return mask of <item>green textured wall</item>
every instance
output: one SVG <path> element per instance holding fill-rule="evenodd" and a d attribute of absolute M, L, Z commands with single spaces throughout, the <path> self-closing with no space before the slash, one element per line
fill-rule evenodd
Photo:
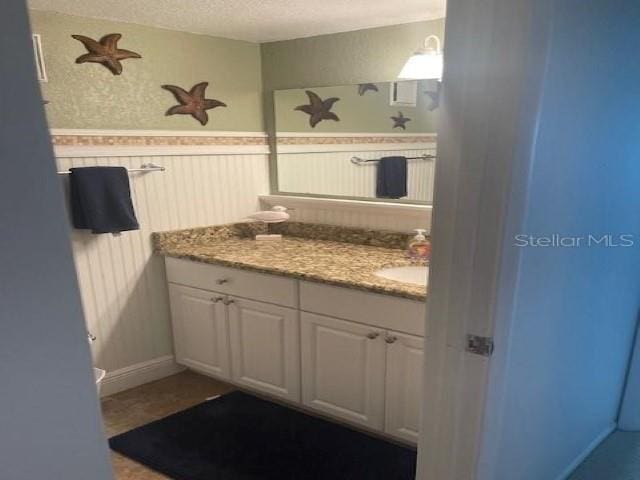
<path fill-rule="evenodd" d="M 263 86 L 265 91 L 318 86 L 344 85 L 357 83 L 393 81 L 408 58 L 422 43 L 429 34 L 436 34 L 443 40 L 444 26 L 444 19 L 376 28 L 291 40 L 261 44 L 263 63 Z"/>
<path fill-rule="evenodd" d="M 435 34 L 443 41 L 445 19 L 419 22 L 283 41 L 261 44 L 262 60 L 262 77 L 265 100 L 264 104 L 268 129 L 273 130 L 273 90 L 325 86 L 344 85 L 371 82 L 387 82 L 395 80 L 406 60 L 423 42 L 428 35 Z"/>
<path fill-rule="evenodd" d="M 263 131 L 260 46 L 253 43 L 179 32 L 130 24 L 84 18 L 46 12 L 30 11 L 33 32 L 41 34 L 49 82 L 42 84 L 43 97 L 51 102 L 46 108 L 51 128 L 196 130 Z M 81 34 L 95 39 L 109 33 L 122 33 L 119 47 L 139 52 L 143 58 L 123 61 L 124 70 L 121 76 L 114 76 L 103 66 L 96 64 L 75 64 L 75 59 L 86 51 L 81 43 L 71 38 L 71 34 Z M 207 97 L 227 102 L 228 107 L 209 110 L 209 123 L 204 127 L 192 117 L 183 115 L 165 116 L 165 111 L 176 103 L 172 95 L 159 87 L 163 84 L 174 84 L 186 89 L 201 81 L 208 81 Z"/>
<path fill-rule="evenodd" d="M 436 90 L 436 82 L 423 80 L 418 83 L 417 107 L 389 106 L 390 92 L 390 82 L 377 83 L 378 92 L 368 91 L 362 97 L 358 93 L 358 85 L 326 87 L 315 87 L 310 89 L 324 99 L 335 96 L 341 99 L 333 105 L 332 111 L 340 118 L 340 122 L 329 120 L 322 121 L 312 128 L 309 123 L 309 115 L 303 112 L 294 110 L 296 106 L 309 103 L 304 89 L 277 90 L 274 94 L 276 127 L 278 132 L 344 133 L 434 133 L 437 111 L 431 112 L 427 109 L 432 99 L 423 93 L 427 90 Z M 397 115 L 400 110 L 404 115 L 412 120 L 405 124 L 407 129 L 393 128 L 394 122 L 389 117 Z"/>
<path fill-rule="evenodd" d="M 265 108 L 267 124 L 272 125 L 273 112 L 272 90 L 390 81 L 394 79 L 405 61 L 427 35 L 434 33 L 443 38 L 444 19 L 348 32 L 286 41 L 258 44 L 122 23 L 31 10 L 32 31 L 41 34 L 49 82 L 41 84 L 44 98 L 51 102 L 46 108 L 50 127 L 58 128 L 264 131 L 263 103 Z M 95 64 L 75 65 L 75 59 L 86 51 L 81 43 L 71 38 L 71 34 L 81 34 L 97 39 L 106 33 L 122 33 L 121 47 L 139 52 L 144 58 L 123 61 L 124 73 L 115 77 L 103 66 Z M 205 128 L 189 116 L 164 116 L 165 111 L 175 103 L 172 95 L 159 87 L 166 83 L 188 88 L 200 81 L 208 81 L 207 97 L 224 101 L 229 107 L 209 110 L 210 121 Z"/>

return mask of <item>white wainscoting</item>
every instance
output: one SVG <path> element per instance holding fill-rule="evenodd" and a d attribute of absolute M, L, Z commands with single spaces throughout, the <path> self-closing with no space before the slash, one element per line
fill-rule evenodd
<path fill-rule="evenodd" d="M 126 232 L 120 236 L 97 235 L 75 230 L 72 234 L 73 249 L 88 329 L 98 338 L 92 346 L 96 365 L 108 371 L 102 393 L 107 395 L 178 371 L 172 360 L 173 351 L 166 283 L 162 259 L 152 255 L 150 236 L 151 232 L 234 222 L 259 208 L 258 196 L 269 192 L 268 156 L 251 154 L 223 155 L 118 157 L 57 158 L 58 170 L 82 166 L 105 165 L 137 168 L 143 163 L 152 162 L 166 167 L 166 172 L 132 173 L 130 178 L 134 204 L 141 227 L 140 231 Z M 61 185 L 67 190 L 68 177 L 60 176 Z"/>
<path fill-rule="evenodd" d="M 387 230 L 410 233 L 417 228 L 425 229 L 429 235 L 431 228 L 431 206 L 423 212 L 408 215 L 404 214 L 369 210 L 347 209 L 336 209 L 330 206 L 324 207 L 317 205 L 312 207 L 311 206 L 297 207 L 295 212 L 291 212 L 291 220 L 310 223 L 321 223 L 344 226 L 381 230 Z"/>
<path fill-rule="evenodd" d="M 280 191 L 307 194 L 319 194 L 333 196 L 344 196 L 370 198 L 376 198 L 376 163 L 356 165 L 349 160 L 354 156 L 364 159 L 376 159 L 387 156 L 397 156 L 415 157 L 435 153 L 435 148 L 421 149 L 403 149 L 399 146 L 391 151 L 388 146 L 383 150 L 358 150 L 354 147 L 348 151 L 343 151 L 296 153 L 278 153 L 278 185 Z M 408 160 L 407 200 L 432 202 L 435 160 Z"/>
<path fill-rule="evenodd" d="M 425 229 L 429 234 L 431 225 L 432 211 L 432 205 L 419 205 L 364 201 L 347 200 L 279 195 L 266 195 L 260 197 L 264 209 L 268 209 L 275 205 L 282 205 L 291 209 L 291 220 L 309 223 L 319 223 L 362 228 L 389 230 L 408 233 L 417 228 Z"/>
<path fill-rule="evenodd" d="M 259 208 L 259 197 L 269 194 L 269 158 L 258 134 L 244 132 L 219 132 L 207 145 L 166 145 L 162 143 L 149 145 L 129 144 L 121 138 L 115 138 L 119 144 L 110 146 L 102 136 L 148 136 L 149 132 L 89 131 L 53 131 L 60 137 L 56 146 L 58 171 L 74 167 L 102 165 L 138 168 L 144 163 L 154 163 L 167 167 L 165 172 L 132 173 L 130 178 L 134 204 L 141 227 L 140 231 L 126 232 L 119 236 L 99 235 L 73 230 L 71 238 L 88 330 L 98 337 L 92 345 L 95 365 L 108 371 L 101 390 L 104 396 L 180 371 L 174 360 L 168 301 L 163 259 L 152 255 L 151 232 L 188 228 L 239 221 Z M 412 209 L 401 211 L 394 207 L 389 210 L 372 209 L 370 202 L 352 202 L 345 208 L 322 204 L 299 205 L 293 216 L 294 220 L 404 231 L 430 225 L 430 212 Z M 248 137 L 238 144 L 216 137 Z M 68 191 L 68 176 L 60 176 L 61 187 Z M 152 132 L 154 136 L 174 136 L 174 132 Z M 363 155 L 376 155 L 367 150 Z"/>

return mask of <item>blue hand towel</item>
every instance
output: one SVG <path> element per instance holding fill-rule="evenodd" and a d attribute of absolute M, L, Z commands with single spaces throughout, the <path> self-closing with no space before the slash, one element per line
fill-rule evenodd
<path fill-rule="evenodd" d="M 84 167 L 70 169 L 70 191 L 73 226 L 78 229 L 90 229 L 95 234 L 108 233 L 119 233 L 119 232 L 139 229 L 132 202 L 127 168 L 121 167 Z"/>
<path fill-rule="evenodd" d="M 407 196 L 407 159 L 403 156 L 394 156 L 390 157 L 384 157 L 380 159 L 377 169 L 377 177 L 376 196 L 379 198 L 387 198 L 396 199 Z"/>

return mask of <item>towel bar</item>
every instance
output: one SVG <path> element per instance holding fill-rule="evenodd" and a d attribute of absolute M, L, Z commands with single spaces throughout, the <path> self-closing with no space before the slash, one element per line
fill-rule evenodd
<path fill-rule="evenodd" d="M 354 156 L 349 160 L 355 165 L 359 165 L 359 166 L 371 163 L 377 162 L 381 159 L 363 159 Z M 436 159 L 436 155 L 426 154 L 421 156 L 415 157 L 405 157 L 409 160 L 431 160 Z"/>
<path fill-rule="evenodd" d="M 167 168 L 152 163 L 143 164 L 140 168 L 131 169 L 127 169 L 128 173 L 137 172 L 142 172 L 165 171 Z M 60 175 L 67 175 L 71 173 L 70 171 L 58 171 L 57 174 Z"/>

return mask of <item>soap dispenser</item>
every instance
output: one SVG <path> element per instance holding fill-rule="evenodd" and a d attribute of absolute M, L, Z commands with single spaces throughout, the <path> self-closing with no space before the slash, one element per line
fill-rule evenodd
<path fill-rule="evenodd" d="M 410 260 L 414 262 L 426 263 L 430 260 L 431 254 L 431 245 L 426 237 L 426 230 L 422 229 L 415 229 L 416 235 L 410 240 L 407 251 L 407 255 Z"/>

